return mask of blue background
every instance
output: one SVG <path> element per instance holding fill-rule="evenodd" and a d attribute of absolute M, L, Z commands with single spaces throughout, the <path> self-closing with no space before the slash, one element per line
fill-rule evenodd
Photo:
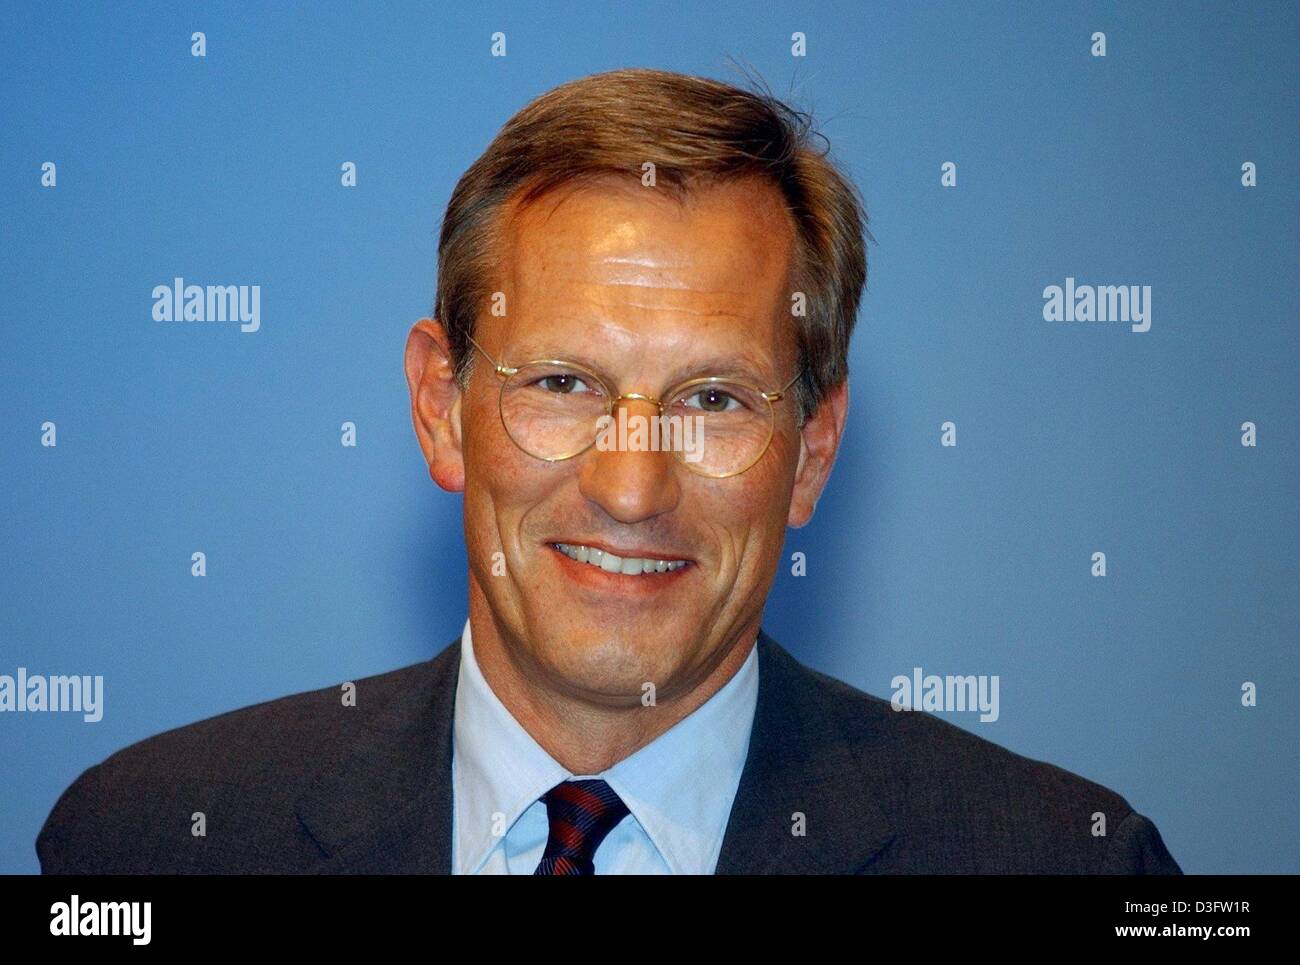
<path fill-rule="evenodd" d="M 802 661 L 884 697 L 895 673 L 999 674 L 1001 719 L 948 713 L 957 725 L 1115 788 L 1155 821 L 1186 872 L 1300 871 L 1296 816 L 1298 560 L 1297 407 L 1297 4 L 859 4 L 760 7 L 732 4 L 543 5 L 230 7 L 11 5 L 0 45 L 3 324 L 0 328 L 0 673 L 104 674 L 105 719 L 89 725 L 76 714 L 0 714 L 0 872 L 37 871 L 33 839 L 58 794 L 83 770 L 128 743 L 229 709 L 425 660 L 459 634 L 466 611 L 460 500 L 431 483 L 412 431 L 401 356 L 408 327 L 433 304 L 437 226 L 454 183 L 512 113 L 557 83 L 610 68 L 647 65 L 741 81 L 728 56 L 750 63 L 779 94 L 815 111 L 837 157 L 860 186 L 871 218 L 870 277 L 853 346 L 850 424 L 836 471 L 811 526 L 788 534 L 787 551 L 808 554 L 808 576 L 779 574 L 763 626 Z M 198 284 L 260 284 L 262 328 L 154 323 L 150 290 L 178 275 Z M 1082 283 L 1152 285 L 1153 328 L 1044 322 L 1042 289 L 1069 276 Z M 490 33 L 507 33 L 508 57 L 489 57 Z M 940 187 L 940 163 L 958 163 L 958 187 Z M 357 162 L 358 187 L 340 187 L 340 163 Z M 58 423 L 58 448 L 38 444 L 43 421 Z M 358 448 L 338 444 L 343 421 L 358 424 Z M 958 447 L 939 446 L 939 425 L 957 423 Z M 207 552 L 208 577 L 189 575 L 193 550 Z M 57 162 L 58 187 L 40 187 L 40 165 Z M 1094 30 L 1107 33 L 1108 57 L 1088 55 Z M 1239 184 L 1244 160 L 1258 164 L 1259 187 Z M 190 56 L 193 30 L 207 32 L 207 58 Z M 1240 445 L 1241 422 L 1258 424 L 1259 446 Z M 1109 576 L 1090 576 L 1090 555 L 1107 553 Z M 1240 706 L 1245 680 L 1259 685 L 1259 706 Z M 790 56 L 794 30 L 808 34 L 807 57 Z"/>

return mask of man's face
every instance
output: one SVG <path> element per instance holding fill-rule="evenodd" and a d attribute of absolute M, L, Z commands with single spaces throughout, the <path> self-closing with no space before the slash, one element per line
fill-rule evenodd
<path fill-rule="evenodd" d="M 712 479 L 690 472 L 671 452 L 590 449 L 571 459 L 550 464 L 514 446 L 498 414 L 499 379 L 480 355 L 458 408 L 466 535 L 471 571 L 471 602 L 485 600 L 503 648 L 525 677 L 566 695 L 609 705 L 639 704 L 645 683 L 654 683 L 657 701 L 689 692 L 756 635 L 788 525 L 805 523 L 826 476 L 822 470 L 806 472 L 792 393 L 775 404 L 775 429 L 769 449 L 751 469 L 730 478 Z M 513 366 L 544 357 L 577 361 L 608 379 L 615 393 L 642 393 L 656 398 L 684 379 L 712 375 L 727 365 L 764 391 L 783 387 L 797 370 L 789 275 L 795 233 L 776 188 L 750 181 L 703 188 L 681 205 L 650 188 L 603 182 L 561 190 L 522 208 L 507 208 L 498 289 L 505 294 L 506 315 L 481 312 L 474 338 L 497 360 Z M 559 543 L 610 551 L 620 556 L 685 561 L 676 571 L 630 575 L 575 561 L 555 547 Z M 626 414 L 654 416 L 655 408 L 635 401 Z"/>

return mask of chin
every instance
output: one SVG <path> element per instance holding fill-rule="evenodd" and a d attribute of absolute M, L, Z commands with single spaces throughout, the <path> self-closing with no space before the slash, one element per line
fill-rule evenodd
<path fill-rule="evenodd" d="M 563 641 L 557 641 L 553 650 L 541 656 L 554 674 L 576 691 L 602 694 L 615 699 L 640 701 L 646 683 L 652 683 L 660 690 L 676 663 L 652 642 L 625 637 L 621 634 L 603 636 L 596 632 L 576 639 L 571 637 Z"/>

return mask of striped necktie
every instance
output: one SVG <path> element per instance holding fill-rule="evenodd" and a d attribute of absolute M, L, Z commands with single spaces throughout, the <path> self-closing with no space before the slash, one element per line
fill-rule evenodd
<path fill-rule="evenodd" d="M 540 875 L 594 875 L 594 853 L 609 832 L 629 813 L 629 809 L 604 780 L 586 779 L 560 783 L 544 795 L 549 821 L 549 838 L 543 855 L 534 873 Z"/>

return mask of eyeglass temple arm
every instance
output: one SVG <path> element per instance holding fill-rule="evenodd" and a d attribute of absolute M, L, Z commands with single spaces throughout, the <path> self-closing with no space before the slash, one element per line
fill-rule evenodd
<path fill-rule="evenodd" d="M 774 392 L 767 392 L 761 393 L 771 402 L 780 401 L 788 390 L 806 371 L 806 366 L 800 368 L 796 373 L 793 378 L 778 390 Z"/>
<path fill-rule="evenodd" d="M 493 366 L 495 371 L 499 374 L 506 376 L 512 375 L 519 370 L 497 362 L 492 357 L 473 337 L 467 334 L 466 337 L 483 355 Z"/>

